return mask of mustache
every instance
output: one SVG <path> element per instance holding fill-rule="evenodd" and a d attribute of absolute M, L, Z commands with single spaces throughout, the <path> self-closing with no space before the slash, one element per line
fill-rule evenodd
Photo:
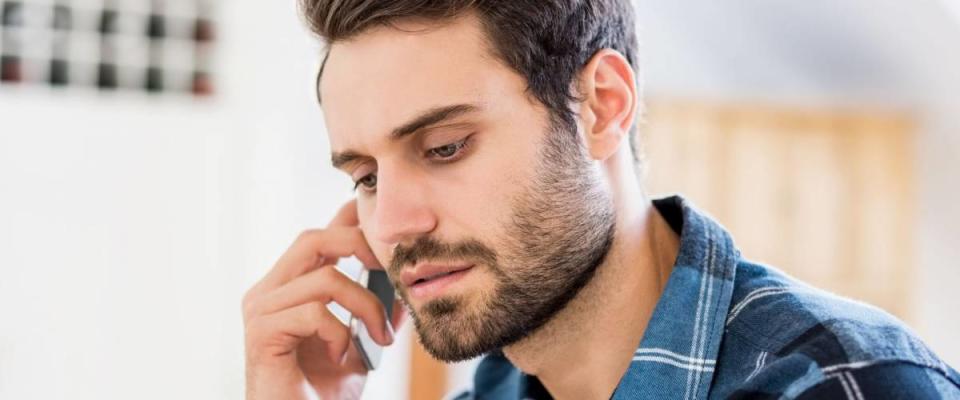
<path fill-rule="evenodd" d="M 471 239 L 450 244 L 444 243 L 429 237 L 419 237 L 411 246 L 397 245 L 394 250 L 393 256 L 389 269 L 391 273 L 399 274 L 405 265 L 413 266 L 421 260 L 467 259 L 493 267 L 497 266 L 497 255 L 492 249 L 477 240 Z"/>

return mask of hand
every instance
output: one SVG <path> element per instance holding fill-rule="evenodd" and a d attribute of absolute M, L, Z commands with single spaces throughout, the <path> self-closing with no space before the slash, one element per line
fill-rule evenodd
<path fill-rule="evenodd" d="M 399 326 L 403 312 L 399 302 L 394 304 L 394 321 L 387 322 L 385 310 L 375 295 L 334 268 L 339 257 L 356 256 L 365 266 L 382 269 L 358 226 L 356 203 L 354 199 L 344 205 L 326 229 L 304 231 L 264 277 L 245 294 L 243 301 L 243 314 L 245 329 L 247 400 L 306 399 L 319 395 L 323 398 L 359 398 L 366 376 L 359 354 L 351 342 L 350 331 L 326 306 L 331 302 L 336 302 L 362 320 L 377 343 L 387 346 L 393 342 L 393 330 Z"/>

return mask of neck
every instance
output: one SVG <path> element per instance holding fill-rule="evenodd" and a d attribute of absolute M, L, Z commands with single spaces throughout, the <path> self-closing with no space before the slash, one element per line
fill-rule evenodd
<path fill-rule="evenodd" d="M 647 324 L 666 283 L 676 257 L 679 239 L 634 183 L 635 190 L 615 193 L 617 209 L 617 231 L 608 255 L 591 280 L 570 303 L 545 325 L 523 340 L 503 349 L 504 353 L 513 364 L 527 374 L 536 376 L 555 399 L 608 399 L 626 371 L 645 331 Z"/>

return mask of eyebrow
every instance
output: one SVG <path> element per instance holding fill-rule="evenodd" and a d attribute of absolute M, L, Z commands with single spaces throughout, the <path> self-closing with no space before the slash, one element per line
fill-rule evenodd
<path fill-rule="evenodd" d="M 398 127 L 392 130 L 388 137 L 394 142 L 424 129 L 455 118 L 465 114 L 478 111 L 481 108 L 475 104 L 456 104 L 454 105 L 444 106 L 428 109 L 409 121 Z M 350 150 L 342 152 L 333 152 L 331 156 L 331 162 L 334 168 L 341 169 L 346 164 L 367 157 L 359 153 Z"/>

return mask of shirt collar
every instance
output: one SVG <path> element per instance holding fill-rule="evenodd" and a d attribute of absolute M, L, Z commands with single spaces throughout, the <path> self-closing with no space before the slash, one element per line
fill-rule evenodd
<path fill-rule="evenodd" d="M 680 245 L 677 259 L 664 291 L 655 308 L 633 360 L 614 393 L 613 399 L 654 398 L 678 398 L 689 399 L 706 398 L 713 376 L 723 332 L 725 319 L 731 300 L 735 268 L 740 255 L 728 233 L 719 225 L 679 196 L 655 200 L 654 205 L 675 231 L 680 232 Z"/>

